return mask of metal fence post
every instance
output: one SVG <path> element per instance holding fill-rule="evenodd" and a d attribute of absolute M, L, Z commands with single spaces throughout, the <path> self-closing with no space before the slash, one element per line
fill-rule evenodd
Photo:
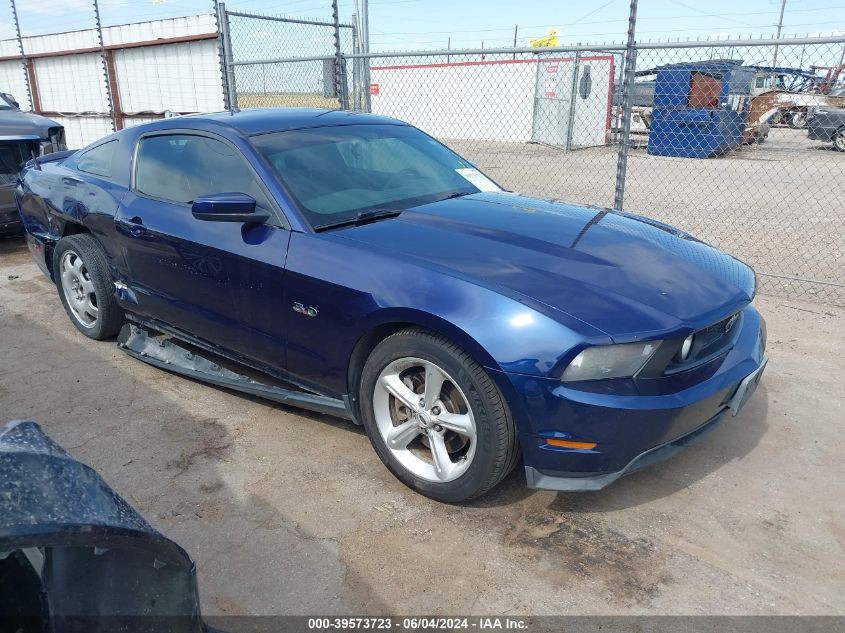
<path fill-rule="evenodd" d="M 623 114 L 622 131 L 618 152 L 614 202 L 614 208 L 619 210 L 623 208 L 628 155 L 630 140 L 632 101 L 631 91 L 634 83 L 637 52 L 635 38 L 637 0 L 631 0 L 630 8 L 628 36 L 626 48 L 624 75 L 622 83 L 622 110 Z"/>
<path fill-rule="evenodd" d="M 218 6 L 221 43 L 224 61 L 224 88 L 227 93 L 227 104 L 230 111 L 238 109 L 237 96 L 234 71 L 232 46 L 231 43 L 229 23 L 229 16 L 224 2 L 220 2 Z"/>
<path fill-rule="evenodd" d="M 228 76 L 226 70 L 226 65 L 224 49 L 223 34 L 223 15 L 221 9 L 221 4 L 216 0 L 213 1 L 216 22 L 217 26 L 217 36 L 218 54 L 220 69 L 221 83 L 224 105 L 224 110 L 231 110 L 231 105 L 229 101 L 228 82 Z"/>
<path fill-rule="evenodd" d="M 361 109 L 360 76 L 360 59 L 354 58 L 352 61 L 352 92 L 353 100 L 352 105 L 353 109 L 357 111 Z M 360 53 L 360 46 L 358 37 L 357 16 L 353 14 L 352 25 L 352 53 Z"/>
<path fill-rule="evenodd" d="M 117 117 L 114 106 L 114 100 L 112 92 L 113 88 L 109 75 L 109 64 L 107 58 L 102 31 L 98 0 L 93 0 L 93 5 L 94 9 L 97 34 L 103 68 L 107 103 L 111 120 L 112 130 L 114 132 L 118 130 Z"/>
<path fill-rule="evenodd" d="M 349 110 L 348 93 L 346 78 L 345 60 L 341 48 L 339 15 L 338 4 L 337 0 L 332 0 L 332 12 L 334 31 L 335 63 L 335 87 L 338 95 L 340 108 L 343 110 Z"/>
<path fill-rule="evenodd" d="M 577 102 L 578 88 L 578 83 L 580 68 L 581 50 L 575 52 L 572 75 L 572 84 L 570 93 L 569 110 L 568 114 L 566 138 L 565 151 L 572 151 L 572 144 L 573 130 L 575 123 L 575 110 Z M 577 44 L 580 46 L 580 42 Z"/>
<path fill-rule="evenodd" d="M 22 39 L 17 12 L 15 0 L 11 0 L 12 15 L 18 44 L 20 51 L 21 62 L 23 71 L 30 111 L 36 111 L 36 110 L 33 98 L 33 91 L 29 79 L 29 70 L 28 70 L 26 57 L 24 51 Z"/>

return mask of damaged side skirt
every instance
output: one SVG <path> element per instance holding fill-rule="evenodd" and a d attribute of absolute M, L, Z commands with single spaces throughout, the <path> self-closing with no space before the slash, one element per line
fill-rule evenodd
<path fill-rule="evenodd" d="M 352 419 L 351 414 L 342 400 L 316 394 L 264 384 L 244 375 L 226 368 L 201 354 L 187 349 L 165 335 L 160 335 L 134 323 L 126 323 L 117 337 L 117 346 L 128 354 L 153 366 L 209 383 L 235 390 L 284 404 L 346 419 Z"/>

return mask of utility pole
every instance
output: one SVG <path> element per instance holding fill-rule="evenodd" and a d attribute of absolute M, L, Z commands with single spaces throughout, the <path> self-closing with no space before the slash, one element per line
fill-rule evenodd
<path fill-rule="evenodd" d="M 783 25 L 783 21 L 785 9 L 786 4 L 787 0 L 782 0 L 781 3 L 779 18 L 777 25 L 776 40 L 780 40 Z M 778 45 L 775 45 L 772 66 L 775 67 L 777 66 L 778 56 Z"/>
<path fill-rule="evenodd" d="M 513 43 L 513 47 L 515 50 L 517 46 L 518 34 L 518 25 L 515 25 L 514 32 Z M 516 55 L 514 52 L 513 57 L 514 61 L 516 59 Z"/>

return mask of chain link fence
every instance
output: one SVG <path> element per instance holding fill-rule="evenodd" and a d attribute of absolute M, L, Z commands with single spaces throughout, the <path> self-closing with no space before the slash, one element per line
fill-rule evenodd
<path fill-rule="evenodd" d="M 840 74 L 845 53 L 845 37 L 636 45 L 633 84 L 624 82 L 626 46 L 389 53 L 368 54 L 326 51 L 332 38 L 325 34 L 320 55 L 298 60 L 289 55 L 294 49 L 271 49 L 258 45 L 253 64 L 234 66 L 238 78 L 237 105 L 347 107 L 403 119 L 446 143 L 508 189 L 535 196 L 613 208 L 649 216 L 678 227 L 750 263 L 760 275 L 761 292 L 845 305 L 845 100 Z M 339 95 L 328 96 L 323 87 L 338 56 L 353 77 L 345 104 Z M 230 34 L 238 50 L 237 39 L 255 41 L 255 27 L 239 27 Z M 630 133 L 624 134 L 626 117 L 630 122 Z"/>
<path fill-rule="evenodd" d="M 762 291 L 788 296 L 845 303 L 845 230 L 845 108 L 845 97 L 836 97 L 845 41 L 672 48 L 638 48 L 634 92 L 642 96 L 632 108 L 641 121 L 632 139 L 637 146 L 630 150 L 625 185 L 624 208 L 676 225 L 750 263 L 760 274 Z"/>
<path fill-rule="evenodd" d="M 342 100 L 341 96 L 348 91 L 353 69 L 361 65 L 343 57 L 358 50 L 354 25 L 314 20 L 305 20 L 229 11 L 223 6 L 222 32 L 227 33 L 228 39 L 224 46 L 229 58 L 226 76 L 229 83 L 230 103 L 240 108 L 259 107 L 301 107 L 336 108 L 349 105 L 348 97 Z"/>

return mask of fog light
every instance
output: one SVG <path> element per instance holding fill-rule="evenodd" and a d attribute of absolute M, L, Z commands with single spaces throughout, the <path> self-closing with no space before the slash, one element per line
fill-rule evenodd
<path fill-rule="evenodd" d="M 587 450 L 595 448 L 597 443 L 572 441 L 555 438 L 546 438 L 546 443 L 551 446 L 583 450 Z"/>
<path fill-rule="evenodd" d="M 683 361 L 687 360 L 691 352 L 694 340 L 694 334 L 690 334 L 689 336 L 684 339 L 680 352 L 680 359 Z"/>

